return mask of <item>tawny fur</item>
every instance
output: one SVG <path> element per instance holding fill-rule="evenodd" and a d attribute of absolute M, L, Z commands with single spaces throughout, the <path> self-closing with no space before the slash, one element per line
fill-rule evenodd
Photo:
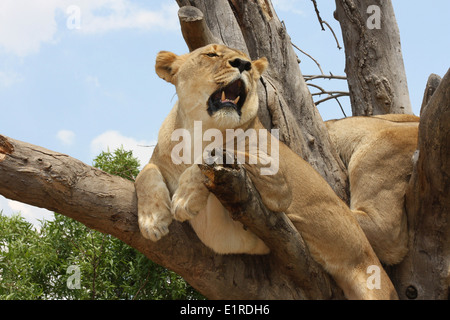
<path fill-rule="evenodd" d="M 350 187 L 351 208 L 380 260 L 387 264 L 398 264 L 406 254 L 408 238 L 406 213 L 404 211 L 404 195 L 412 172 L 413 164 L 412 157 L 417 147 L 418 129 L 419 118 L 411 115 L 400 115 L 393 114 L 373 117 L 352 117 L 347 119 L 327 121 L 326 123 L 331 139 L 348 170 Z"/>
<path fill-rule="evenodd" d="M 136 178 L 140 230 L 145 237 L 156 241 L 168 233 L 172 219 L 183 221 L 188 220 L 201 241 L 217 253 L 265 254 L 270 251 L 263 241 L 230 217 L 226 210 L 213 194 L 209 193 L 203 183 L 203 178 L 197 165 L 174 164 L 171 158 L 171 151 L 178 142 L 170 141 L 171 133 L 180 128 L 186 129 L 193 135 L 193 121 L 202 121 L 203 131 L 210 128 L 217 128 L 223 132 L 227 129 L 263 129 L 257 117 L 258 102 L 257 86 L 260 76 L 267 66 L 267 61 L 263 58 L 251 62 L 251 68 L 242 72 L 229 64 L 235 58 L 250 61 L 244 53 L 220 45 L 210 45 L 178 57 L 170 52 L 160 52 L 156 62 L 156 71 L 159 76 L 175 85 L 179 99 L 161 127 L 157 146 L 149 163 Z M 255 164 L 244 163 L 245 167 L 265 205 L 274 212 L 285 212 L 304 238 L 312 255 L 334 278 L 349 299 L 386 299 L 397 298 L 395 290 L 352 212 L 336 195 L 328 184 L 310 165 L 280 142 L 278 154 L 267 154 L 280 160 L 278 171 L 271 175 L 260 175 L 260 169 L 265 166 L 260 160 Z M 207 101 L 213 92 L 241 77 L 246 86 L 247 96 L 239 117 L 231 114 L 228 119 L 226 113 L 209 115 L 207 111 Z M 369 266 L 377 266 L 380 271 L 380 289 L 369 289 L 367 283 Z"/>

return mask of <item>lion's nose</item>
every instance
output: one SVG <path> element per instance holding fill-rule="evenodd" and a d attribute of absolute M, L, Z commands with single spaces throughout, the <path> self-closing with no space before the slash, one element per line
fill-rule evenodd
<path fill-rule="evenodd" d="M 240 73 L 241 73 L 244 71 L 249 71 L 251 68 L 251 62 L 246 60 L 242 60 L 242 59 L 237 58 L 229 62 L 231 66 L 239 69 Z"/>

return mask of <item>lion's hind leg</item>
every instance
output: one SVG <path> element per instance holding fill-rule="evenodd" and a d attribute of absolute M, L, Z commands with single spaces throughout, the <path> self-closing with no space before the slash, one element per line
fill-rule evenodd
<path fill-rule="evenodd" d="M 408 250 L 408 239 L 406 214 L 402 213 L 401 209 L 392 208 L 389 218 L 385 219 L 380 215 L 380 211 L 362 210 L 352 209 L 352 211 L 380 260 L 389 265 L 394 265 L 402 261 Z M 364 207 L 357 207 L 362 209 Z"/>
<path fill-rule="evenodd" d="M 363 231 L 350 211 L 343 203 L 328 203 L 328 205 L 319 205 L 313 210 L 305 209 L 301 215 L 289 214 L 290 219 L 301 233 L 313 258 L 333 277 L 339 286 L 343 289 L 345 296 L 349 299 L 396 299 L 397 295 L 395 289 L 372 248 Z M 376 286 L 371 285 L 372 269 L 376 271 Z"/>

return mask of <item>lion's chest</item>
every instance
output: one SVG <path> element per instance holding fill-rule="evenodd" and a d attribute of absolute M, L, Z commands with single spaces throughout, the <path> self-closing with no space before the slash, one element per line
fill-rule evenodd
<path fill-rule="evenodd" d="M 269 250 L 262 240 L 258 238 L 255 234 L 248 230 L 239 222 L 232 219 L 229 213 L 211 192 L 208 198 L 206 207 L 198 213 L 198 215 L 190 221 L 193 228 L 197 235 L 203 243 L 217 253 L 224 254 L 235 254 L 239 253 L 256 254 L 267 254 Z"/>

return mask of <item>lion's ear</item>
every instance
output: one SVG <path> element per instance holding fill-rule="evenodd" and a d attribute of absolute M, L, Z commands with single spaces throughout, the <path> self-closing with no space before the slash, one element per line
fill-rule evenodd
<path fill-rule="evenodd" d="M 268 65 L 268 60 L 264 57 L 257 60 L 253 61 L 252 62 L 252 67 L 259 73 L 258 77 L 260 77 L 265 70 L 267 69 Z"/>
<path fill-rule="evenodd" d="M 179 56 L 171 52 L 166 51 L 162 51 L 158 53 L 156 59 L 155 70 L 158 76 L 163 79 L 175 85 L 175 76 L 181 64 L 181 60 Z"/>

